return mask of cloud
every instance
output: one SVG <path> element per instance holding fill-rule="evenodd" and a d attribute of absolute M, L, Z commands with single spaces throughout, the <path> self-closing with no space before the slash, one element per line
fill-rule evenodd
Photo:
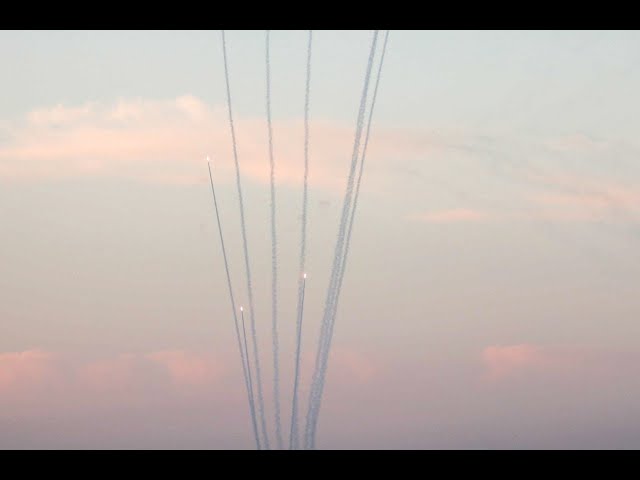
<path fill-rule="evenodd" d="M 129 354 L 122 354 L 112 358 L 92 361 L 85 365 L 82 365 L 77 368 L 77 376 L 81 386 L 85 386 L 93 390 L 104 391 L 124 390 L 131 387 L 134 381 L 134 371 L 135 363 L 137 359 L 135 355 Z"/>
<path fill-rule="evenodd" d="M 355 350 L 342 347 L 335 347 L 331 353 L 331 359 L 332 367 L 335 373 L 337 381 L 346 385 L 356 384 L 361 385 L 372 383 L 380 372 L 380 367 L 372 356 L 360 351 Z"/>
<path fill-rule="evenodd" d="M 337 346 L 332 352 L 322 411 L 320 448 L 481 448 L 582 447 L 588 437 L 593 447 L 637 445 L 637 434 L 631 444 L 623 431 L 610 431 L 608 440 L 599 435 L 601 426 L 619 425 L 637 431 L 639 385 L 637 378 L 638 353 L 582 346 L 552 346 L 525 343 L 508 345 L 491 345 L 481 350 L 426 352 L 379 348 L 370 351 Z M 216 354 L 177 348 L 134 353 L 83 357 L 34 349 L 0 354 L 0 372 L 13 371 L 12 380 L 0 388 L 0 448 L 85 448 L 253 448 L 241 370 L 235 350 Z M 305 356 L 305 374 L 302 378 L 301 417 L 303 422 L 314 354 L 311 350 Z M 17 388 L 28 384 L 46 387 L 38 391 Z M 270 392 L 265 392 L 267 411 L 270 417 Z"/>
<path fill-rule="evenodd" d="M 207 177 L 204 159 L 207 154 L 213 158 L 214 174 L 219 181 L 234 181 L 234 167 L 226 107 L 211 107 L 191 94 L 167 100 L 122 99 L 110 104 L 91 102 L 78 106 L 59 105 L 35 110 L 5 126 L 0 142 L 0 179 L 17 181 L 84 176 L 122 176 L 146 181 L 168 183 L 206 183 Z M 353 126 L 316 118 L 311 124 L 310 181 L 312 185 L 332 189 L 342 189 L 345 182 L 353 146 Z M 256 182 L 267 183 L 269 179 L 266 126 L 263 117 L 241 117 L 235 118 L 238 144 L 238 153 L 243 175 Z M 274 142 L 277 182 L 298 187 L 302 180 L 303 124 L 301 118 L 274 121 Z M 382 158 L 413 158 L 426 155 L 436 147 L 438 140 L 418 131 L 391 129 L 378 129 L 370 143 L 368 162 L 376 164 Z"/>
<path fill-rule="evenodd" d="M 0 448 L 106 448 L 104 446 L 148 448 L 158 444 L 153 438 L 163 438 L 165 447 L 180 447 L 193 432 L 206 446 L 214 435 L 219 445 L 225 445 L 225 441 L 251 443 L 248 423 L 245 438 L 246 400 L 242 378 L 228 375 L 226 367 L 228 352 L 215 357 L 208 352 L 175 349 L 96 356 L 92 354 L 67 351 L 55 353 L 37 349 L 0 353 Z"/>
<path fill-rule="evenodd" d="M 12 352 L 0 353 L 0 392 L 5 392 L 11 389 L 15 390 L 31 386 L 36 386 L 45 382 L 55 375 L 56 371 L 56 367 L 54 364 L 55 356 L 51 353 L 36 349 L 19 352 Z"/>
<path fill-rule="evenodd" d="M 76 123 L 90 118 L 95 107 L 95 103 L 87 103 L 78 107 L 66 107 L 61 104 L 48 108 L 33 110 L 26 115 L 27 121 L 29 125 L 42 128 L 55 127 Z"/>
<path fill-rule="evenodd" d="M 0 353 L 0 396 L 12 396 L 29 395 L 31 390 L 46 387 L 49 397 L 56 396 L 91 397 L 95 394 L 108 395 L 112 399 L 119 395 L 160 389 L 177 392 L 183 387 L 190 386 L 217 388 L 227 373 L 226 361 L 205 352 L 195 352 L 177 349 L 134 354 L 127 353 L 96 359 L 75 359 L 71 356 L 34 349 L 20 352 Z"/>
<path fill-rule="evenodd" d="M 467 208 L 458 208 L 446 210 L 434 211 L 411 215 L 409 218 L 411 220 L 429 223 L 448 223 L 471 222 L 476 222 L 486 220 L 491 218 L 491 216 L 488 212 Z"/>
<path fill-rule="evenodd" d="M 608 143 L 604 141 L 596 139 L 588 135 L 581 133 L 576 133 L 574 134 L 561 136 L 551 139 L 546 142 L 547 147 L 552 150 L 562 152 L 576 152 L 580 153 L 589 152 L 600 151 L 608 147 Z"/>
<path fill-rule="evenodd" d="M 626 220 L 637 218 L 640 213 L 640 188 L 634 185 L 629 185 L 619 181 L 575 175 L 562 174 L 540 178 L 546 185 L 545 191 L 532 194 L 528 197 L 536 208 L 535 216 L 549 220 L 572 221 L 581 221 Z"/>
<path fill-rule="evenodd" d="M 610 349 L 597 348 L 585 346 L 547 346 L 528 344 L 515 344 L 517 345 L 489 346 L 481 352 L 481 358 L 484 369 L 482 379 L 491 382 L 497 382 L 511 379 L 538 378 L 556 379 L 564 382 L 569 378 L 582 381 L 586 380 L 603 382 L 608 381 L 614 376 L 619 375 L 628 376 L 640 359 L 637 353 Z"/>
<path fill-rule="evenodd" d="M 180 350 L 173 350 L 171 351 L 162 351 L 156 352 L 146 355 L 146 358 L 158 363 L 166 369 L 172 380 L 177 385 L 204 385 L 212 383 L 222 375 L 226 370 L 221 362 L 217 362 L 215 358 L 209 354 L 196 354 Z"/>
<path fill-rule="evenodd" d="M 522 196 L 525 201 L 520 210 L 495 209 L 491 211 L 477 208 L 459 208 L 429 211 L 410 215 L 406 217 L 411 221 L 437 224 L 496 221 L 538 221 L 567 223 L 572 222 L 625 222 L 637 220 L 640 216 L 640 188 L 611 180 L 601 180 L 565 175 L 555 175 L 537 179 L 544 182 L 542 186 L 538 186 L 536 191 L 526 193 Z"/>
<path fill-rule="evenodd" d="M 485 348 L 482 353 L 482 360 L 486 369 L 485 375 L 487 379 L 495 381 L 533 369 L 541 369 L 546 368 L 551 364 L 547 354 L 539 347 L 533 345 L 523 344 L 518 345 L 502 346 L 490 346 Z"/>

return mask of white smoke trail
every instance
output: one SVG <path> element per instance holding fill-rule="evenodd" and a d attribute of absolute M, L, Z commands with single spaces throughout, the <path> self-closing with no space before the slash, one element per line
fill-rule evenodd
<path fill-rule="evenodd" d="M 346 239 L 345 246 L 345 251 L 343 256 L 337 291 L 338 296 L 340 294 L 346 266 L 346 262 L 349 251 L 351 237 L 359 196 L 360 187 L 362 179 L 368 144 L 369 140 L 372 121 L 377 95 L 381 73 L 389 35 L 389 30 L 385 35 L 383 46 L 371 103 L 363 147 L 359 168 L 358 178 L 355 189 L 354 197 Z M 332 325 L 335 321 L 335 317 L 337 308 L 337 297 L 334 304 L 334 310 L 332 314 Z M 330 345 L 331 339 L 331 335 L 328 340 Z"/>
<path fill-rule="evenodd" d="M 240 212 L 240 219 L 242 235 L 247 287 L 250 312 L 251 330 L 256 370 L 258 409 L 265 448 L 269 450 L 269 442 L 264 413 L 264 404 L 262 390 L 262 385 L 255 320 L 252 284 L 246 230 L 240 172 L 237 151 L 237 145 L 232 113 L 232 107 L 227 57 L 225 33 L 223 29 L 222 34 L 222 41 L 227 100 L 235 166 Z"/>
<path fill-rule="evenodd" d="M 259 441 L 256 422 L 255 417 L 255 408 L 253 398 L 254 398 L 252 377 L 251 366 L 248 347 L 243 307 L 240 307 L 241 313 L 242 330 L 243 334 L 244 351 L 244 355 L 246 359 L 247 367 L 248 389 L 250 393 L 252 408 L 252 419 L 254 426 L 257 441 Z M 261 449 L 259 442 L 258 444 L 258 449 Z"/>
<path fill-rule="evenodd" d="M 297 450 L 299 446 L 298 431 L 299 431 L 298 422 L 298 407 L 297 402 L 299 379 L 300 353 L 302 316 L 304 309 L 304 303 L 306 284 L 306 272 L 301 280 L 301 288 L 299 292 L 298 309 L 298 323 L 296 343 L 296 357 L 294 377 L 294 395 L 292 405 L 292 413 L 290 439 L 290 443 L 289 448 L 293 450 Z"/>
<path fill-rule="evenodd" d="M 369 138 L 373 115 L 378 89 L 389 33 L 387 30 L 385 37 L 380 61 L 373 93 L 361 159 L 350 219 L 346 237 L 345 248 L 341 264 L 340 271 L 333 301 L 331 306 L 332 310 L 330 316 L 330 324 L 326 340 L 326 354 L 323 358 L 322 373 L 322 382 L 320 385 L 319 397 L 321 401 L 324 384 L 324 379 L 326 375 L 328 356 L 330 350 L 333 331 L 339 298 L 345 273 L 347 259 L 349 251 L 351 236 L 357 205 Z M 312 449 L 315 444 L 315 426 L 314 428 L 312 442 Z M 319 404 L 316 413 L 316 426 L 319 413 Z"/>
<path fill-rule="evenodd" d="M 279 371 L 279 352 L 278 329 L 277 314 L 278 310 L 277 297 L 277 273 L 278 269 L 277 256 L 276 215 L 275 190 L 275 165 L 273 151 L 272 120 L 271 115 L 271 91 L 270 68 L 270 56 L 269 52 L 270 42 L 270 33 L 267 29 L 266 36 L 266 83 L 267 93 L 266 97 L 270 171 L 270 203 L 271 225 L 272 261 L 272 342 L 273 346 L 274 396 L 275 423 L 276 431 L 276 442 L 278 450 L 283 448 L 283 442 L 281 430 L 280 404 Z"/>
<path fill-rule="evenodd" d="M 307 413 L 306 448 L 313 448 L 312 442 L 315 435 L 315 429 L 322 391 L 321 385 L 324 379 L 323 366 L 328 355 L 328 340 L 332 307 L 336 293 L 345 237 L 345 230 L 346 220 L 348 216 L 352 197 L 355 168 L 357 161 L 364 116 L 368 86 L 377 37 L 376 31 L 372 45 L 358 117 L 350 172 L 348 179 L 339 231 L 334 255 L 334 259 L 323 317 L 311 392 L 309 409 Z"/>
<path fill-rule="evenodd" d="M 333 264 L 322 323 L 310 397 L 305 435 L 305 447 L 314 448 L 315 429 L 317 424 L 317 414 L 319 410 L 324 379 L 324 371 L 323 367 L 326 363 L 325 359 L 328 355 L 328 337 L 330 326 L 330 315 L 332 311 L 340 269 L 346 228 L 353 192 L 353 186 L 363 125 L 369 83 L 378 34 L 376 29 L 373 37 L 357 121 L 357 125 L 351 164 L 343 206 L 341 220 L 335 250 Z"/>
<path fill-rule="evenodd" d="M 210 164 L 208 161 L 208 167 L 213 198 L 220 240 L 223 256 L 225 269 L 230 300 L 234 318 L 234 324 L 242 363 L 243 375 L 247 391 L 250 413 L 257 449 L 261 449 L 255 414 L 255 407 L 250 375 L 247 369 L 249 365 L 247 356 L 243 350 L 239 329 L 235 303 L 229 269 L 227 256 L 224 241 L 218 206 Z"/>
<path fill-rule="evenodd" d="M 299 441 L 298 408 L 299 369 L 300 363 L 301 337 L 303 318 L 304 297 L 306 278 L 305 270 L 306 256 L 306 242 L 308 195 L 308 169 L 309 123 L 310 80 L 311 70 L 312 31 L 309 31 L 307 51 L 306 79 L 304 113 L 304 162 L 303 195 L 301 225 L 301 240 L 299 270 L 298 298 L 296 329 L 296 343 L 295 358 L 294 379 L 291 420 L 290 442 L 289 449 L 298 449 Z"/>

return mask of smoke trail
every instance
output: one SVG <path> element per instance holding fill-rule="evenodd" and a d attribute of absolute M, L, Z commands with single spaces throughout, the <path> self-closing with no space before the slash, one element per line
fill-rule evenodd
<path fill-rule="evenodd" d="M 308 157 L 309 135 L 309 109 L 310 87 L 311 61 L 312 31 L 309 32 L 307 51 L 306 82 L 304 112 L 304 168 L 303 191 L 302 213 L 301 222 L 301 241 L 299 274 L 305 276 L 299 280 L 298 289 L 297 321 L 296 323 L 296 344 L 295 361 L 294 382 L 292 402 L 291 426 L 290 437 L 290 449 L 297 449 L 299 441 L 298 438 L 298 395 L 299 373 L 301 342 L 301 336 L 303 317 L 304 294 L 306 274 L 304 273 L 306 260 L 306 238 L 308 194 Z"/>
<path fill-rule="evenodd" d="M 254 405 L 253 399 L 254 395 L 253 390 L 252 376 L 250 359 L 249 354 L 245 324 L 244 317 L 244 308 L 240 306 L 243 337 L 244 351 L 244 355 L 246 359 L 247 365 L 248 391 L 249 390 L 251 398 L 251 404 Z M 256 439 L 258 442 L 259 438 L 257 435 L 257 427 L 254 413 L 252 413 L 253 419 L 254 429 L 256 433 Z M 255 412 L 255 407 L 252 407 L 254 412 Z M 257 449 L 261 449 L 260 444 Z M 234 316 L 235 314 L 235 308 L 234 310 Z"/>
<path fill-rule="evenodd" d="M 218 207 L 212 175 L 210 163 L 208 161 L 208 167 L 218 228 L 222 250 L 230 300 L 234 318 L 234 323 L 238 345 L 242 363 L 243 375 L 247 392 L 252 424 L 257 448 L 261 449 L 255 414 L 255 408 L 251 383 L 251 379 L 248 375 L 248 358 L 243 350 L 239 329 L 234 297 L 228 264 Z"/>
<path fill-rule="evenodd" d="M 378 32 L 376 30 L 372 43 L 358 116 L 350 171 L 348 179 L 338 237 L 335 249 L 334 259 L 323 317 L 310 398 L 309 409 L 307 413 L 306 444 L 307 448 L 313 448 L 312 442 L 315 435 L 315 429 L 322 391 L 321 386 L 324 376 L 322 372 L 323 360 L 328 354 L 328 345 L 327 341 L 330 322 L 331 307 L 334 300 L 339 273 L 345 236 L 345 228 L 351 202 L 354 178 L 363 124 L 368 88 Z"/>
<path fill-rule="evenodd" d="M 316 360 L 316 369 L 314 373 L 314 380 L 312 420 L 306 427 L 311 427 L 307 433 L 313 437 L 316 422 L 313 418 L 317 416 L 322 390 L 319 386 L 323 380 L 322 367 L 324 360 L 328 355 L 328 332 L 330 324 L 331 313 L 336 293 L 345 238 L 345 226 L 352 199 L 354 177 L 363 125 L 367 94 L 377 37 L 376 31 L 372 45 L 363 91 L 357 123 L 352 160 L 347 189 L 343 206 L 343 211 L 335 254 L 330 284 L 327 295 L 322 325 L 321 339 Z"/>
<path fill-rule="evenodd" d="M 356 166 L 357 162 L 369 83 L 378 34 L 376 29 L 373 37 L 357 121 L 357 125 L 351 164 L 344 201 L 339 231 L 336 244 L 333 264 L 322 323 L 310 398 L 307 414 L 306 436 L 305 440 L 307 448 L 313 448 L 315 429 L 317 422 L 317 414 L 320 404 L 324 374 L 321 368 L 325 362 L 323 358 L 328 355 L 327 346 L 327 338 L 330 325 L 330 315 L 338 279 L 345 236 L 345 230 L 350 207 Z"/>
<path fill-rule="evenodd" d="M 292 413 L 290 439 L 290 443 L 289 448 L 293 450 L 297 450 L 299 445 L 298 434 L 298 412 L 297 399 L 299 380 L 300 352 L 301 338 L 301 328 L 304 305 L 304 301 L 306 285 L 306 273 L 305 273 L 301 282 L 301 288 L 299 292 L 298 307 L 298 323 L 296 343 L 296 358 L 294 376 L 294 394 L 292 405 Z"/>
<path fill-rule="evenodd" d="M 321 401 L 327 367 L 328 353 L 330 350 L 338 303 L 346 268 L 346 263 L 349 251 L 351 236 L 359 194 L 370 131 L 377 94 L 389 33 L 387 30 L 385 37 L 380 61 L 373 93 L 365 137 L 358 175 L 349 225 L 346 238 L 345 249 L 341 264 L 340 272 L 335 293 L 335 297 L 332 303 L 331 319 L 327 337 L 326 338 L 326 354 L 323 358 L 322 371 L 322 382 L 319 388 L 319 397 Z M 319 413 L 319 404 L 316 414 L 316 426 Z M 312 437 L 312 447 L 316 440 Z M 312 434 L 315 438 L 315 425 L 314 430 Z"/>
<path fill-rule="evenodd" d="M 269 55 L 270 39 L 270 31 L 266 30 L 266 84 L 267 92 L 266 96 L 269 152 L 270 172 L 270 199 L 272 258 L 272 331 L 273 353 L 274 389 L 274 403 L 277 449 L 283 449 L 283 443 L 281 429 L 280 406 L 279 371 L 279 351 L 278 334 L 277 311 L 277 247 L 276 224 L 275 185 L 275 167 L 273 151 L 271 108 L 270 53 Z"/>
<path fill-rule="evenodd" d="M 242 235 L 245 266 L 251 325 L 251 332 L 253 339 L 253 347 L 255 360 L 257 389 L 258 409 L 265 448 L 269 449 L 269 442 L 265 419 L 259 356 L 255 321 L 254 308 L 251 274 L 247 241 L 240 173 L 237 152 L 237 145 L 232 113 L 232 107 L 226 47 L 225 33 L 223 29 L 222 34 L 222 41 L 227 100 L 235 166 L 240 212 L 240 219 Z"/>

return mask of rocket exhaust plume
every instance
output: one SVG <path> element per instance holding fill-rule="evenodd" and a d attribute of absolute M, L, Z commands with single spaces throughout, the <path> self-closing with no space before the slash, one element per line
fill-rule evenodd
<path fill-rule="evenodd" d="M 272 261 L 272 339 L 274 383 L 273 387 L 276 434 L 276 442 L 278 450 L 283 448 L 283 442 L 281 428 L 280 401 L 280 393 L 279 380 L 280 376 L 279 367 L 279 346 L 278 329 L 277 274 L 278 270 L 277 247 L 276 222 L 275 181 L 275 167 L 273 151 L 272 119 L 271 114 L 271 91 L 270 58 L 269 52 L 270 44 L 270 33 L 267 29 L 266 36 L 266 86 L 267 90 L 266 99 L 270 172 L 270 203 L 271 225 Z"/>
<path fill-rule="evenodd" d="M 299 263 L 299 272 L 304 272 L 305 269 L 306 257 L 307 214 L 308 206 L 308 180 L 309 124 L 310 85 L 311 65 L 312 39 L 312 31 L 310 30 L 308 34 L 306 74 L 304 114 L 304 166 L 302 207 L 300 252 Z M 306 273 L 304 273 L 302 281 L 298 281 L 298 301 L 296 321 L 296 348 L 294 372 L 294 383 L 292 401 L 291 430 L 290 433 L 290 449 L 297 449 L 299 441 L 298 412 L 298 390 L 302 324 L 303 324 L 303 307 Z"/>
<path fill-rule="evenodd" d="M 384 57 L 388 39 L 389 31 L 387 31 L 385 37 L 374 89 L 369 115 L 362 154 L 360 164 L 358 179 L 356 186 L 347 235 L 346 236 L 345 249 L 342 260 L 337 285 L 330 315 L 330 321 L 327 339 L 326 348 L 322 373 L 323 377 L 319 396 L 320 402 L 324 385 L 324 378 L 326 375 L 328 356 L 330 349 L 338 303 L 346 268 L 346 263 L 349 251 L 351 236 L 362 177 L 373 114 Z M 318 402 L 316 417 L 319 415 L 319 410 L 320 406 Z M 315 429 L 313 434 L 315 437 Z"/>
<path fill-rule="evenodd" d="M 261 445 L 258 433 L 255 415 L 255 410 L 253 393 L 251 383 L 250 372 L 248 372 L 248 358 L 246 350 L 243 350 L 238 324 L 238 320 L 235 307 L 235 303 L 229 269 L 226 251 L 215 190 L 214 185 L 209 157 L 207 157 L 208 167 L 216 217 L 220 240 L 223 256 L 225 268 L 228 289 L 234 320 L 235 331 L 242 363 L 243 374 L 248 397 L 251 419 L 257 448 L 261 450 Z"/>
<path fill-rule="evenodd" d="M 243 336 L 244 352 L 247 363 L 248 383 L 251 400 L 252 408 L 252 420 L 254 424 L 254 429 L 256 433 L 256 438 L 259 442 L 259 438 L 257 434 L 257 429 L 255 415 L 255 408 L 253 405 L 253 397 L 254 399 L 253 388 L 252 375 L 247 340 L 246 330 L 244 316 L 244 311 L 242 306 L 240 307 L 241 315 L 241 319 Z"/>
<path fill-rule="evenodd" d="M 290 438 L 290 449 L 294 450 L 298 448 L 299 444 L 298 435 L 299 437 L 298 426 L 298 400 L 299 378 L 299 373 L 301 350 L 301 332 L 302 318 L 304 310 L 304 303 L 306 284 L 307 274 L 304 272 L 301 284 L 302 286 L 300 292 L 298 313 L 297 332 L 295 358 L 294 385 L 292 407 L 292 416 Z"/>
<path fill-rule="evenodd" d="M 303 435 L 299 423 L 299 401 L 302 334 L 307 275 L 306 269 L 308 206 L 310 78 L 313 31 L 308 31 L 304 109 L 304 172 L 302 180 L 302 200 L 300 220 L 300 240 L 295 340 L 294 371 L 289 442 L 289 449 L 315 448 L 317 428 L 338 307 L 348 260 L 377 93 L 390 31 L 385 34 L 365 129 L 365 121 L 370 92 L 371 77 L 379 44 L 379 31 L 375 30 L 372 35 L 356 121 L 352 154 L 346 179 L 346 185 L 320 327 L 313 374 L 310 387 Z M 245 322 L 243 306 L 239 306 L 242 331 L 238 320 L 210 164 L 209 172 L 225 265 L 230 300 L 233 308 L 235 329 L 240 352 L 253 429 L 257 447 L 269 449 L 269 435 L 265 414 L 251 270 L 240 168 L 233 116 L 225 31 L 222 31 L 222 45 L 227 102 L 238 198 L 249 317 L 249 333 Z M 278 262 L 276 185 L 273 134 L 271 86 L 270 30 L 266 30 L 265 40 L 266 94 L 266 109 L 270 179 L 271 277 L 271 324 L 273 364 L 273 392 L 276 447 L 283 449 L 280 384 L 280 328 L 278 316 Z"/>
<path fill-rule="evenodd" d="M 307 416 L 307 422 L 305 434 L 305 444 L 307 448 L 315 448 L 315 433 L 326 371 L 326 364 L 329 351 L 329 347 L 331 324 L 331 316 L 337 291 L 345 237 L 345 231 L 351 205 L 355 172 L 358 156 L 366 106 L 366 102 L 372 66 L 376 48 L 378 32 L 376 29 L 373 37 L 370 52 L 356 125 L 356 131 L 351 163 L 343 205 L 341 220 L 336 243 L 333 266 L 332 268 L 323 317 L 314 373 Z"/>
<path fill-rule="evenodd" d="M 269 439 L 265 420 L 259 352 L 258 347 L 253 296 L 252 280 L 248 248 L 247 239 L 240 171 L 237 152 L 237 145 L 234 125 L 232 113 L 232 106 L 226 45 L 225 33 L 223 29 L 222 34 L 222 42 L 224 66 L 230 129 L 231 133 L 238 194 L 242 239 L 249 306 L 251 332 L 253 344 L 253 350 L 255 362 L 258 408 L 259 418 L 263 436 L 264 445 L 266 449 L 269 449 Z"/>

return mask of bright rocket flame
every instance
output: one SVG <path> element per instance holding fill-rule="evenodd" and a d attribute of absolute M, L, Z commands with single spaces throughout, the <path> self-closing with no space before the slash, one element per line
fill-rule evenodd
<path fill-rule="evenodd" d="M 243 312 L 243 306 L 240 306 L 240 311 Z"/>
<path fill-rule="evenodd" d="M 305 272 L 303 275 L 304 280 L 305 279 L 307 278 L 307 274 Z"/>

